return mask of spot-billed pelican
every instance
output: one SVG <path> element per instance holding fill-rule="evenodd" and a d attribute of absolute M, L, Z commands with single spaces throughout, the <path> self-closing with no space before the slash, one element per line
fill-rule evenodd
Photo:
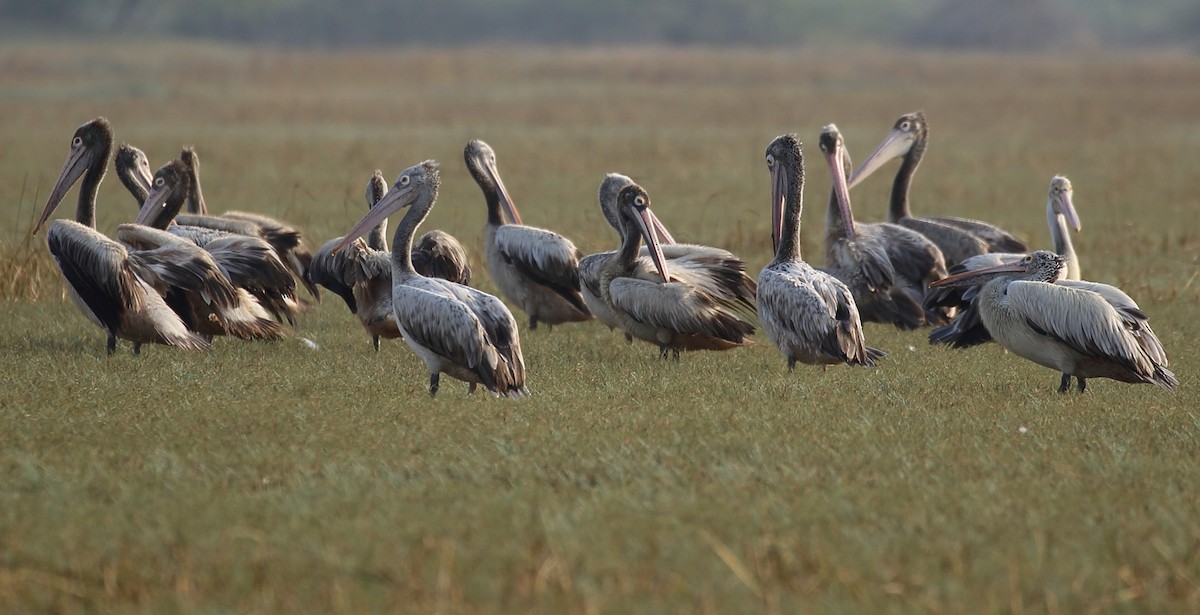
<path fill-rule="evenodd" d="M 849 180 L 849 188 L 853 187 L 894 157 L 904 157 L 893 183 L 888 214 L 889 221 L 922 233 L 941 248 L 947 265 L 953 265 L 973 256 L 989 252 L 1024 252 L 1028 249 L 1025 244 L 999 227 L 981 221 L 949 216 L 913 217 L 909 203 L 909 191 L 912 179 L 928 144 L 928 125 L 922 111 L 902 115 L 895 123 L 892 130 L 883 141 L 867 158 Z"/>
<path fill-rule="evenodd" d="M 483 192 L 487 207 L 487 219 L 484 230 L 485 261 L 490 275 L 503 296 L 514 303 L 529 316 L 530 329 L 536 329 L 540 321 L 549 325 L 590 320 L 592 316 L 580 295 L 579 264 L 582 253 L 570 240 L 552 231 L 523 225 L 520 216 L 499 175 L 494 150 L 481 140 L 472 140 L 465 147 L 464 158 L 469 171 Z M 505 213 L 511 220 L 506 222 Z"/>
<path fill-rule="evenodd" d="M 862 320 L 892 324 L 901 329 L 913 329 L 925 324 L 943 324 L 946 319 L 943 312 L 922 310 L 921 301 L 929 283 L 946 275 L 944 259 L 938 247 L 917 232 L 890 223 L 858 224 L 854 221 L 846 178 L 851 164 L 840 131 L 831 123 L 821 131 L 819 145 L 833 178 L 833 186 L 826 218 L 826 270 L 845 283 L 852 292 Z"/>
<path fill-rule="evenodd" d="M 659 345 L 661 357 L 666 358 L 671 350 L 678 361 L 680 350 L 724 350 L 750 344 L 754 326 L 740 318 L 711 295 L 673 277 L 656 237 L 654 219 L 648 194 L 636 183 L 621 189 L 617 197 L 617 211 L 621 225 L 622 242 L 620 249 L 603 263 L 600 281 L 601 297 L 617 317 L 621 328 L 629 335 Z M 640 238 L 645 238 L 649 248 L 649 255 L 657 270 L 658 279 L 637 275 L 637 266 Z"/>
<path fill-rule="evenodd" d="M 1168 367 L 1166 353 L 1151 329 L 1145 314 L 1135 308 L 1119 309 L 1100 292 L 1093 289 L 1055 284 L 1062 274 L 1067 259 L 1048 251 L 1037 251 L 1018 260 L 955 275 L 934 283 L 935 288 L 982 284 L 978 305 L 983 323 L 996 341 L 1011 352 L 1039 364 L 1062 372 L 1059 391 L 1064 393 L 1070 388 L 1071 376 L 1077 378 L 1079 392 L 1085 391 L 1087 378 L 1103 377 L 1130 383 L 1151 383 L 1165 389 L 1174 389 L 1179 383 Z"/>
<path fill-rule="evenodd" d="M 786 357 L 790 372 L 797 362 L 824 365 L 843 363 L 853 365 L 872 366 L 885 355 L 882 351 L 866 346 L 859 315 L 851 292 L 840 280 L 805 263 L 800 256 L 800 234 L 804 172 L 801 145 L 794 134 L 785 134 L 772 141 L 766 151 L 766 162 L 771 175 L 772 241 L 777 256 L 759 274 L 757 308 L 761 327 Z"/>
<path fill-rule="evenodd" d="M 335 252 L 367 233 L 389 215 L 406 207 L 411 207 L 396 227 L 391 252 L 394 317 L 407 344 L 426 364 L 430 377 L 429 394 L 436 395 L 441 373 L 469 383 L 472 392 L 479 383 L 497 396 L 520 397 L 528 394 L 517 326 L 512 314 L 499 299 L 475 289 L 436 278 L 426 278 L 415 271 L 412 261 L 412 242 L 415 232 L 435 203 L 440 183 L 438 163 L 428 160 L 404 170 L 384 197 L 346 234 L 335 248 Z"/>
<path fill-rule="evenodd" d="M 965 348 L 991 341 L 991 336 L 983 325 L 975 302 L 980 290 L 978 286 L 932 289 L 926 296 L 925 305 L 958 308 L 958 314 L 952 322 L 932 330 L 929 335 L 929 343 L 943 343 L 956 348 Z M 1056 176 L 1050 180 L 1046 207 L 1047 221 L 1051 236 L 1053 251 L 1067 260 L 1063 278 L 1057 282 L 1070 286 L 1081 279 L 1080 262 L 1072 244 L 1068 226 L 1081 231 L 1081 224 L 1073 203 L 1071 182 L 1064 176 Z M 949 269 L 949 274 L 956 274 L 994 266 L 1022 258 L 1026 254 L 1016 254 L 991 252 L 972 257 Z"/>

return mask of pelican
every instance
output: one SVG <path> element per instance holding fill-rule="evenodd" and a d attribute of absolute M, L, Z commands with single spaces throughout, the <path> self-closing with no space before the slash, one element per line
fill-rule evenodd
<path fill-rule="evenodd" d="M 951 323 L 934 329 L 929 334 L 930 343 L 944 343 L 956 348 L 965 348 L 991 341 L 991 336 L 980 320 L 979 312 L 975 304 L 980 287 L 954 288 L 944 288 L 932 289 L 925 299 L 925 306 L 957 307 L 960 313 Z M 1066 260 L 1064 275 L 1057 283 L 1069 286 L 1076 286 L 1081 277 L 1080 263 L 1071 241 L 1068 225 L 1076 231 L 1081 230 L 1081 224 L 1073 204 L 1071 181 L 1063 176 L 1056 176 L 1051 179 L 1048 191 L 1046 213 L 1054 251 Z M 951 268 L 948 273 L 955 274 L 976 270 L 1023 258 L 1024 254 L 988 253 L 972 257 Z"/>
<path fill-rule="evenodd" d="M 278 257 L 274 249 L 262 238 L 216 230 L 171 224 L 191 192 L 190 173 L 181 160 L 173 160 L 159 169 L 152 179 L 152 189 L 138 214 L 137 223 L 153 227 L 187 239 L 211 254 L 234 285 L 247 291 L 272 315 L 293 325 L 304 307 L 295 297 L 295 282 L 289 269 Z"/>
<path fill-rule="evenodd" d="M 528 394 L 517 325 L 510 311 L 495 297 L 472 288 L 444 280 L 422 276 L 415 271 L 412 261 L 412 242 L 415 232 L 435 203 L 440 183 L 440 175 L 436 161 L 428 160 L 404 170 L 388 192 L 334 247 L 334 253 L 368 232 L 391 214 L 406 207 L 411 207 L 397 226 L 391 250 L 392 302 L 395 320 L 405 341 L 424 362 L 430 375 L 429 395 L 437 395 L 441 373 L 469 383 L 472 392 L 478 383 L 497 396 L 522 397 Z"/>
<path fill-rule="evenodd" d="M 142 150 L 131 145 L 123 143 L 118 146 L 114 158 L 114 165 L 118 178 L 134 198 L 139 212 L 151 189 L 153 171 L 151 169 L 148 157 Z"/>
<path fill-rule="evenodd" d="M 745 273 L 745 263 L 728 251 L 712 247 L 689 244 L 678 244 L 658 218 L 653 216 L 655 232 L 672 278 L 702 290 L 723 306 L 740 315 L 755 314 L 756 282 Z M 580 262 L 581 297 L 595 318 L 612 328 L 621 328 L 620 320 L 602 299 L 599 284 L 603 265 L 615 251 L 587 255 Z M 628 176 L 609 172 L 601 183 L 598 199 L 604 218 L 620 234 L 622 229 L 617 210 L 617 196 L 621 189 L 635 183 Z M 647 247 L 641 247 L 631 277 L 653 279 L 657 274 Z"/>
<path fill-rule="evenodd" d="M 200 166 L 198 155 L 193 147 L 184 147 L 179 158 L 189 171 L 192 188 L 187 201 L 189 213 L 175 216 L 177 223 L 187 226 L 201 227 L 261 238 L 268 242 L 276 252 L 279 258 L 304 285 L 310 295 L 319 302 L 320 297 L 317 286 L 308 281 L 305 275 L 312 256 L 300 230 L 281 220 L 260 214 L 233 210 L 226 211 L 220 216 L 210 216 L 202 192 L 199 174 Z"/>
<path fill-rule="evenodd" d="M 936 245 L 914 231 L 890 223 L 856 224 L 853 218 L 846 179 L 851 164 L 840 131 L 831 123 L 823 129 L 818 143 L 833 177 L 833 186 L 826 218 L 826 245 L 827 271 L 846 284 L 853 294 L 862 319 L 866 321 L 890 323 L 901 329 L 913 329 L 927 323 L 938 324 L 945 322 L 945 314 L 940 311 L 924 311 L 920 303 L 929 283 L 946 275 L 944 259 Z"/>
<path fill-rule="evenodd" d="M 822 365 L 843 363 L 871 367 L 886 353 L 866 346 L 859 314 L 852 295 L 846 285 L 836 278 L 805 263 L 800 256 L 800 232 L 804 175 L 801 145 L 794 134 L 786 134 L 773 139 L 765 152 L 772 183 L 772 242 L 777 254 L 759 275 L 757 311 L 762 328 L 787 359 L 789 373 L 797 362 Z"/>
<path fill-rule="evenodd" d="M 500 292 L 529 316 L 529 329 L 536 329 L 540 321 L 549 325 L 590 320 L 592 316 L 580 295 L 579 264 L 582 253 L 571 241 L 552 231 L 522 225 L 520 216 L 499 175 L 494 150 L 481 140 L 472 140 L 465 146 L 464 157 L 468 169 L 482 191 L 487 205 L 487 221 L 484 228 L 485 261 L 489 272 Z M 504 212 L 513 222 L 505 223 Z"/>
<path fill-rule="evenodd" d="M 896 121 L 892 130 L 884 140 L 867 158 L 849 180 L 849 188 L 852 188 L 892 158 L 904 157 L 893 184 L 888 215 L 888 221 L 919 232 L 927 237 L 941 248 L 948 265 L 953 265 L 973 256 L 989 252 L 1025 252 L 1029 249 L 1023 243 L 999 227 L 980 221 L 949 216 L 912 217 L 909 202 L 909 190 L 913 176 L 924 154 L 928 141 L 928 126 L 924 114 L 920 111 L 903 115 Z"/>
<path fill-rule="evenodd" d="M 117 337 L 133 342 L 137 353 L 142 343 L 156 343 L 194 350 L 207 350 L 211 346 L 208 342 L 188 329 L 181 317 L 168 304 L 165 297 L 170 282 L 159 275 L 170 272 L 170 263 L 162 260 L 162 255 L 133 252 L 95 230 L 96 197 L 112 152 L 113 142 L 110 124 L 105 118 L 99 117 L 80 126 L 73 135 L 69 154 L 50 194 L 45 207 L 33 230 L 34 235 L 40 230 L 74 184 L 83 176 L 76 209 L 76 220 L 54 220 L 47 231 L 47 245 L 67 282 L 70 297 L 79 310 L 94 323 L 107 331 L 106 354 L 115 353 Z"/>
<path fill-rule="evenodd" d="M 1053 283 L 1060 278 L 1066 265 L 1066 259 L 1049 251 L 1037 251 L 1018 260 L 951 276 L 934 283 L 935 287 L 982 285 L 978 306 L 983 323 L 996 341 L 1013 353 L 1062 373 L 1059 392 L 1069 391 L 1072 376 L 1077 379 L 1079 393 L 1085 391 L 1087 378 L 1103 377 L 1129 383 L 1150 383 L 1169 390 L 1179 384 L 1168 366 L 1166 353 L 1151 329 L 1144 313 L 1136 309 L 1119 309 L 1099 291 Z"/>
<path fill-rule="evenodd" d="M 622 246 L 603 263 L 600 280 L 601 297 L 618 319 L 621 327 L 627 334 L 658 345 L 663 359 L 672 351 L 677 361 L 681 350 L 724 350 L 750 344 L 754 326 L 740 319 L 711 295 L 672 277 L 655 233 L 654 215 L 649 208 L 650 198 L 641 186 L 632 184 L 621 189 L 617 196 L 617 210 L 622 230 Z M 658 272 L 657 280 L 638 274 L 637 265 L 640 239 L 644 237 L 648 245 L 650 258 Z"/>

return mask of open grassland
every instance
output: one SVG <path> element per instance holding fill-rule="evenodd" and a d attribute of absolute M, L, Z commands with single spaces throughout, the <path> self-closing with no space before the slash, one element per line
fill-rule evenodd
<path fill-rule="evenodd" d="M 1194 611 L 1200 607 L 1200 398 L 1196 391 L 1200 238 L 1200 59 L 1179 56 L 1070 58 L 678 51 L 661 50 L 282 53 L 196 45 L 128 46 L 97 44 L 0 47 L 0 308 L 0 611 L 199 612 L 259 610 L 358 612 L 386 609 L 436 612 L 879 611 L 995 612 Z M 987 218 L 1045 245 L 1045 186 L 1055 172 L 1070 176 L 1085 230 L 1076 239 L 1086 278 L 1121 285 L 1150 313 L 1182 385 L 1176 394 L 1095 379 L 1084 396 L 1055 394 L 1059 375 L 990 347 L 964 353 L 929 347 L 922 336 L 869 324 L 868 340 L 891 354 L 879 369 L 786 369 L 770 344 L 721 354 L 689 354 L 675 364 L 594 324 L 523 332 L 533 398 L 518 403 L 465 394 L 465 385 L 445 379 L 438 399 L 426 396 L 424 368 L 400 342 L 375 354 L 356 319 L 331 295 L 302 323 L 300 334 L 321 344 L 219 342 L 210 354 L 189 354 L 162 347 L 104 357 L 103 336 L 67 302 L 42 238 L 27 237 L 78 125 L 99 114 L 159 164 L 189 143 L 199 148 L 208 205 L 278 214 L 306 228 L 314 245 L 349 228 L 364 209 L 362 186 L 376 167 L 389 176 L 426 157 L 443 161 L 443 194 L 428 223 L 459 236 L 473 255 L 478 287 L 494 291 L 479 256 L 484 204 L 460 154 L 468 138 L 484 138 L 496 149 L 504 179 L 528 223 L 561 230 L 589 252 L 615 243 L 594 205 L 603 172 L 624 171 L 643 184 L 678 239 L 730 247 L 756 271 L 769 259 L 769 188 L 762 150 L 777 133 L 796 131 L 810 144 L 804 248 L 818 264 L 829 178 L 814 146 L 821 125 L 837 121 L 859 160 L 882 138 L 897 114 L 920 108 L 928 113 L 934 137 L 914 186 L 914 211 Z M 99 225 L 105 232 L 133 217 L 133 202 L 111 175 L 101 191 Z M 881 219 L 892 167 L 853 193 L 859 220 Z"/>

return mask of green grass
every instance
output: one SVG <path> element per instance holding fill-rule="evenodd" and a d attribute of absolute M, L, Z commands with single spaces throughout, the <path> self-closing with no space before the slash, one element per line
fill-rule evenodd
<path fill-rule="evenodd" d="M 1083 58 L 888 56 L 649 50 L 295 53 L 178 45 L 149 47 L 45 45 L 0 48 L 0 142 L 0 257 L 0 357 L 0 611 L 622 612 L 905 611 L 1183 612 L 1200 608 L 1200 399 L 1195 390 L 1200 212 L 1200 61 L 1186 57 Z M 487 139 L 525 220 L 568 233 L 587 251 L 612 248 L 593 199 L 603 173 L 622 170 L 644 185 L 677 238 L 732 248 L 756 271 L 768 258 L 766 142 L 788 130 L 813 143 L 822 124 L 836 120 L 860 160 L 883 136 L 895 115 L 918 108 L 928 113 L 934 139 L 914 186 L 915 211 L 989 218 L 1042 245 L 1046 183 L 1055 172 L 1071 176 L 1085 231 L 1076 238 L 1086 278 L 1121 285 L 1147 309 L 1183 385 L 1177 393 L 1095 379 L 1084 396 L 1055 394 L 1059 376 L 992 346 L 963 353 L 927 346 L 922 335 L 868 325 L 868 340 L 891 354 L 879 369 L 787 369 L 770 344 L 724 353 L 692 353 L 677 365 L 594 324 L 523 332 L 533 398 L 517 403 L 465 394 L 465 385 L 446 379 L 437 399 L 427 397 L 424 369 L 403 344 L 390 343 L 376 356 L 356 319 L 331 295 L 301 324 L 300 334 L 321 344 L 314 352 L 294 340 L 262 345 L 220 340 L 211 354 L 189 354 L 158 347 L 104 357 L 103 334 L 66 302 L 42 238 L 25 239 L 78 125 L 100 113 L 158 163 L 193 143 L 203 156 L 208 204 L 284 215 L 304 226 L 316 243 L 344 231 L 362 214 L 362 185 L 377 166 L 389 176 L 426 157 L 444 161 L 443 194 L 429 222 L 465 240 L 482 289 L 494 290 L 479 258 L 483 201 L 460 160 L 468 138 Z M 828 176 L 811 145 L 804 249 L 817 263 Z M 133 215 L 132 201 L 111 176 L 101 192 L 100 228 L 110 231 Z M 859 219 L 880 219 L 889 181 L 873 179 L 853 193 Z"/>

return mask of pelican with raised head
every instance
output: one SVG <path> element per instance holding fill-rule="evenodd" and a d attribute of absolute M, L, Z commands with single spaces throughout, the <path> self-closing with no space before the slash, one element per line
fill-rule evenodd
<path fill-rule="evenodd" d="M 619 250 L 607 258 L 603 264 L 599 285 L 601 297 L 618 320 L 620 328 L 629 335 L 658 345 L 661 357 L 666 358 L 671 351 L 677 361 L 681 350 L 725 350 L 750 344 L 754 326 L 740 317 L 711 295 L 672 276 L 656 235 L 654 217 L 649 207 L 649 196 L 641 186 L 631 184 L 621 189 L 617 196 L 617 212 L 621 228 L 622 243 Z M 646 240 L 649 256 L 658 274 L 657 280 L 638 273 L 637 263 L 641 238 Z"/>
<path fill-rule="evenodd" d="M 552 231 L 523 225 L 520 216 L 499 175 L 495 153 L 489 145 L 479 140 L 472 140 L 465 146 L 464 157 L 468 170 L 483 192 L 487 207 L 487 219 L 484 230 L 484 251 L 486 267 L 500 292 L 529 316 L 530 329 L 536 329 L 540 322 L 549 325 L 590 320 L 592 316 L 580 295 L 579 263 L 582 253 L 570 240 Z"/>
<path fill-rule="evenodd" d="M 133 342 L 137 351 L 142 343 L 156 343 L 194 350 L 207 350 L 211 345 L 189 329 L 182 319 L 166 302 L 169 282 L 160 275 L 171 271 L 171 264 L 160 259 L 158 255 L 137 253 L 95 230 L 96 197 L 112 152 L 113 138 L 109 121 L 101 117 L 85 123 L 74 132 L 68 156 L 49 196 L 46 205 L 33 230 L 35 235 L 46 222 L 74 184 L 83 178 L 78 198 L 75 220 L 56 220 L 50 223 L 47 233 L 48 246 L 67 283 L 70 297 L 80 311 L 108 334 L 106 349 L 109 356 L 115 351 L 117 338 Z"/>
<path fill-rule="evenodd" d="M 422 276 L 415 271 L 412 261 L 412 243 L 415 232 L 435 203 L 440 183 L 440 175 L 436 161 L 428 160 L 404 170 L 388 192 L 342 239 L 334 248 L 335 253 L 368 232 L 391 214 L 407 207 L 411 207 L 396 228 L 391 249 L 392 303 L 395 320 L 405 341 L 426 365 L 430 376 L 429 393 L 436 396 L 441 373 L 469 383 L 472 392 L 478 383 L 497 396 L 520 397 L 529 394 L 525 384 L 525 370 L 517 325 L 511 313 L 499 299 L 472 288 L 444 280 Z"/>
<path fill-rule="evenodd" d="M 800 232 L 804 175 L 801 145 L 794 134 L 785 134 L 773 140 L 766 149 L 766 162 L 771 175 L 772 241 L 777 256 L 759 274 L 757 308 L 760 323 L 767 336 L 786 356 L 789 372 L 797 362 L 826 366 L 839 363 L 871 367 L 886 354 L 866 345 L 859 314 L 852 295 L 846 285 L 836 278 L 805 263 L 800 256 Z"/>
<path fill-rule="evenodd" d="M 947 265 L 953 265 L 973 256 L 989 252 L 1024 252 L 1028 249 L 1025 244 L 1001 228 L 981 221 L 949 216 L 913 217 L 909 202 L 909 192 L 912 179 L 928 145 L 928 125 L 924 114 L 920 111 L 903 115 L 895 122 L 892 130 L 883 141 L 865 160 L 849 179 L 849 188 L 853 187 L 893 158 L 902 157 L 902 162 L 893 183 L 888 213 L 888 221 L 921 233 L 935 243 L 943 252 Z"/>
<path fill-rule="evenodd" d="M 823 127 L 818 143 L 834 180 L 826 220 L 826 271 L 844 282 L 851 291 L 863 321 L 892 323 L 900 329 L 913 329 L 925 324 L 943 324 L 948 316 L 940 311 L 924 311 L 921 302 L 929 283 L 947 275 L 944 260 L 938 247 L 915 231 L 888 223 L 858 224 L 854 221 L 846 179 L 851 165 L 841 134 L 834 124 Z"/>
<path fill-rule="evenodd" d="M 957 348 L 965 348 L 991 341 L 991 336 L 982 324 L 976 302 L 980 287 L 933 288 L 927 295 L 925 301 L 926 307 L 957 308 L 958 314 L 951 323 L 933 329 L 928 336 L 931 344 L 942 343 Z M 1077 231 L 1081 231 L 1081 223 L 1073 203 L 1073 190 L 1070 180 L 1062 176 L 1056 176 L 1051 179 L 1048 191 L 1046 213 L 1054 251 L 1066 260 L 1064 275 L 1057 283 L 1072 286 L 1076 285 L 1081 278 L 1080 262 L 1072 243 L 1068 226 Z M 1026 254 L 997 253 L 993 252 L 972 257 L 950 268 L 949 274 L 956 274 L 977 270 L 1022 258 Z M 1127 297 L 1118 301 L 1133 301 Z"/>
<path fill-rule="evenodd" d="M 746 274 L 745 263 L 727 250 L 701 245 L 675 243 L 674 238 L 655 215 L 652 221 L 667 266 L 673 279 L 683 282 L 707 294 L 720 304 L 738 314 L 750 316 L 755 314 L 756 282 Z M 603 264 L 616 252 L 610 251 L 586 256 L 580 262 L 581 295 L 593 316 L 611 328 L 620 328 L 620 321 L 603 300 L 599 286 Z M 608 173 L 601 183 L 598 195 L 600 209 L 606 220 L 620 235 L 623 231 L 617 210 L 617 196 L 622 188 L 634 184 L 633 180 L 622 174 Z M 642 246 L 639 251 L 631 277 L 653 280 L 659 275 L 650 257 L 648 247 Z"/>
<path fill-rule="evenodd" d="M 1068 392 L 1072 376 L 1077 379 L 1080 393 L 1086 389 L 1086 379 L 1101 377 L 1129 383 L 1150 383 L 1169 390 L 1179 384 L 1169 367 L 1166 353 L 1149 325 L 1147 316 L 1138 309 L 1118 309 L 1098 291 L 1054 283 L 1062 276 L 1067 259 L 1048 251 L 1038 251 L 1017 260 L 948 277 L 935 283 L 935 287 L 983 285 L 977 303 L 984 325 L 998 343 L 1013 353 L 1061 373 L 1059 392 Z"/>

